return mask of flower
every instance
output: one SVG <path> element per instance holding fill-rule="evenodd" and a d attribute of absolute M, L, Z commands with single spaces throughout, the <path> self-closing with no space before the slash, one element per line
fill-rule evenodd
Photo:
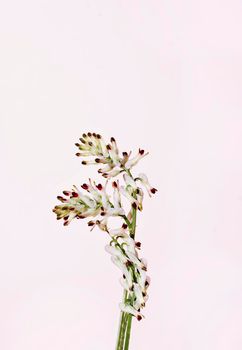
<path fill-rule="evenodd" d="M 144 173 L 139 174 L 136 178 L 135 181 L 140 181 L 142 184 L 146 189 L 150 197 L 151 197 L 151 195 L 156 193 L 157 191 L 157 189 L 150 185 L 150 184 L 147 177 Z"/>
<path fill-rule="evenodd" d="M 89 218 L 88 225 L 92 230 L 96 227 L 108 234 L 111 240 L 105 249 L 111 256 L 111 260 L 119 269 L 121 273 L 120 282 L 123 287 L 126 291 L 126 298 L 120 305 L 121 310 L 126 313 L 133 315 L 140 321 L 144 316 L 139 312 L 145 305 L 148 298 L 147 290 L 150 284 L 150 279 L 147 275 L 147 264 L 144 258 L 139 258 L 139 253 L 141 249 L 141 243 L 134 240 L 137 210 L 143 210 L 143 203 L 144 193 L 141 187 L 144 186 L 150 196 L 158 190 L 151 186 L 146 175 L 142 173 L 135 177 L 130 173 L 134 166 L 144 157 L 149 153 L 139 148 L 138 153 L 133 157 L 131 157 L 131 152 L 120 152 L 116 141 L 112 136 L 109 143 L 106 143 L 104 139 L 100 134 L 87 132 L 83 134 L 78 143 L 75 144 L 78 149 L 76 156 L 81 157 L 83 165 L 99 165 L 98 173 L 108 180 L 103 184 L 97 183 L 89 178 L 88 182 L 81 185 L 81 189 L 74 185 L 70 191 L 63 191 L 63 195 L 56 197 L 61 203 L 55 206 L 53 211 L 56 215 L 58 220 L 63 219 L 65 227 L 74 219 L 80 219 Z M 121 227 L 115 228 L 110 227 L 110 218 L 116 219 L 117 217 L 123 221 Z M 128 200 L 129 207 L 127 213 L 123 203 L 123 196 Z M 122 173 L 123 184 L 120 185 L 119 180 L 111 181 L 114 177 L 118 177 Z M 112 191 L 111 196 L 108 192 L 109 186 Z"/>
<path fill-rule="evenodd" d="M 131 159 L 129 159 L 125 165 L 126 168 L 129 169 L 130 169 L 138 163 L 141 159 L 147 155 L 148 155 L 148 152 L 145 153 L 145 151 L 141 149 L 140 148 L 136 156 Z"/>
<path fill-rule="evenodd" d="M 130 159 L 131 153 L 123 152 L 121 156 L 115 139 L 115 138 L 111 136 L 110 143 L 106 143 L 103 138 L 100 134 L 88 132 L 87 134 L 84 133 L 81 138 L 79 138 L 80 143 L 75 143 L 76 147 L 78 147 L 78 151 L 76 154 L 76 156 L 84 158 L 91 157 L 91 159 L 85 159 L 81 161 L 83 165 L 103 164 L 105 166 L 97 171 L 105 178 L 110 178 L 115 177 L 124 171 L 129 170 L 139 162 L 139 160 L 146 156 L 148 153 L 141 149 L 140 148 L 137 155 Z"/>
<path fill-rule="evenodd" d="M 139 322 L 144 316 L 138 311 L 133 307 L 131 305 L 124 303 L 120 303 L 119 305 L 121 310 L 124 312 L 128 313 L 136 317 Z"/>
<path fill-rule="evenodd" d="M 79 190 L 75 185 L 71 191 L 62 191 L 65 197 L 61 196 L 57 196 L 57 199 L 63 203 L 54 207 L 53 212 L 57 215 L 57 219 L 64 219 L 64 226 L 68 225 L 74 218 L 81 219 L 89 217 L 95 217 L 100 215 L 100 219 L 92 223 L 90 220 L 88 224 L 90 226 L 98 225 L 101 229 L 106 231 L 107 221 L 106 221 L 108 217 L 123 216 L 125 213 L 122 207 L 121 203 L 121 199 L 118 187 L 114 187 L 113 192 L 113 204 L 111 201 L 109 196 L 106 191 L 107 183 L 103 186 L 102 184 L 96 184 L 89 179 L 89 184 L 85 183 L 81 185 L 82 189 L 86 191 L 89 194 L 85 194 Z"/>
<path fill-rule="evenodd" d="M 147 291 L 150 281 L 149 277 L 146 275 L 147 265 L 144 259 L 140 259 L 138 255 L 137 249 L 140 249 L 140 243 L 135 241 L 124 231 L 128 228 L 121 227 L 123 228 L 112 230 L 111 234 L 112 240 L 110 244 L 105 247 L 105 249 L 111 256 L 112 262 L 122 271 L 122 277 L 120 278 L 120 282 L 124 289 L 127 290 L 129 296 L 125 303 L 121 303 L 121 308 L 124 312 L 128 312 L 136 317 L 139 315 L 139 319 L 141 319 L 140 309 L 145 307 L 145 304 L 148 298 Z"/>

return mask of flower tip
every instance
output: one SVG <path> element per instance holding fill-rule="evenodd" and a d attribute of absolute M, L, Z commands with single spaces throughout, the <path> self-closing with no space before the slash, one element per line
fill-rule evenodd
<path fill-rule="evenodd" d="M 116 181 L 112 181 L 114 182 L 112 184 L 113 188 L 117 188 L 118 186 Z"/>
<path fill-rule="evenodd" d="M 150 192 L 153 194 L 155 194 L 158 190 L 155 188 L 151 188 Z"/>
<path fill-rule="evenodd" d="M 134 209 L 137 209 L 137 205 L 135 201 L 134 203 L 133 201 L 132 206 Z"/>
<path fill-rule="evenodd" d="M 79 153 L 74 154 L 78 157 L 80 157 L 82 155 Z"/>
<path fill-rule="evenodd" d="M 137 320 L 140 321 L 142 320 L 142 316 L 141 315 L 137 315 Z"/>
<path fill-rule="evenodd" d="M 57 196 L 57 199 L 61 201 L 62 202 L 66 202 L 66 199 L 61 196 Z"/>
<path fill-rule="evenodd" d="M 86 224 L 88 224 L 88 226 L 94 226 L 95 224 L 95 222 L 94 221 L 90 221 Z"/>
<path fill-rule="evenodd" d="M 88 190 L 89 186 L 85 183 L 80 186 L 85 190 Z"/>
<path fill-rule="evenodd" d="M 87 162 L 86 161 L 82 161 L 83 166 L 84 165 L 87 165 Z"/>
<path fill-rule="evenodd" d="M 138 210 L 141 211 L 143 210 L 143 207 L 141 203 L 138 205 Z"/>
<path fill-rule="evenodd" d="M 139 249 L 141 248 L 141 242 L 135 242 L 135 246 Z"/>
<path fill-rule="evenodd" d="M 86 144 L 86 142 L 82 137 L 78 139 L 80 140 L 83 144 Z"/>

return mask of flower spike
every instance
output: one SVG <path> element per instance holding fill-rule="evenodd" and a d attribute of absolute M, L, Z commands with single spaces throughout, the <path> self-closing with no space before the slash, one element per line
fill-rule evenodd
<path fill-rule="evenodd" d="M 79 187 L 74 185 L 70 190 L 64 190 L 62 195 L 56 197 L 60 203 L 54 207 L 53 211 L 56 215 L 57 220 L 63 219 L 64 226 L 68 226 L 73 219 L 88 219 L 87 224 L 91 231 L 97 227 L 109 237 L 110 241 L 104 249 L 111 255 L 111 260 L 118 268 L 121 275 L 119 279 L 120 283 L 125 291 L 125 297 L 122 303 L 119 304 L 122 314 L 126 317 L 121 318 L 121 323 L 118 340 L 118 350 L 123 349 L 124 341 L 128 323 L 125 319 L 130 320 L 132 316 L 141 321 L 144 317 L 141 311 L 145 306 L 148 299 L 147 291 L 150 284 L 150 278 L 147 274 L 147 261 L 142 257 L 140 257 L 141 247 L 141 243 L 135 239 L 137 213 L 143 209 L 143 201 L 144 195 L 143 186 L 147 191 L 149 196 L 156 193 L 157 189 L 151 186 L 146 175 L 142 173 L 135 177 L 131 172 L 137 163 L 149 153 L 140 148 L 135 156 L 131 157 L 131 152 L 120 152 L 115 138 L 111 137 L 110 142 L 106 143 L 104 139 L 100 134 L 93 132 L 84 133 L 75 144 L 78 150 L 76 156 L 81 158 L 81 163 L 86 166 L 91 165 L 98 165 L 98 174 L 106 179 L 105 183 L 96 182 L 90 179 Z M 114 228 L 111 226 L 112 220 L 121 220 L 121 225 Z M 129 341 L 126 339 L 125 344 Z M 126 204 L 122 203 L 126 200 Z"/>

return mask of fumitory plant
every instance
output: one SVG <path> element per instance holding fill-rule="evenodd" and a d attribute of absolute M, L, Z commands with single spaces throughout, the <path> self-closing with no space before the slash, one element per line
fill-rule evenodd
<path fill-rule="evenodd" d="M 124 290 L 122 302 L 119 304 L 121 311 L 116 350 L 127 350 L 129 346 L 132 318 L 135 317 L 139 322 L 143 317 L 142 310 L 145 306 L 148 297 L 147 290 L 150 284 L 150 279 L 147 275 L 147 264 L 145 259 L 139 257 L 139 252 L 141 248 L 141 244 L 135 237 L 137 213 L 142 210 L 142 204 L 144 195 L 143 188 L 145 188 L 150 196 L 157 191 L 149 182 L 146 175 L 142 173 L 136 176 L 132 174 L 133 167 L 144 157 L 148 154 L 144 150 L 139 149 L 136 155 L 131 158 L 131 153 L 124 152 L 120 154 L 115 140 L 112 136 L 110 143 L 106 144 L 102 136 L 95 133 L 89 133 L 81 135 L 80 142 L 75 144 L 78 149 L 76 156 L 82 158 L 82 165 L 96 164 L 100 166 L 98 173 L 106 179 L 104 184 L 96 183 L 90 179 L 88 182 L 81 185 L 81 190 L 76 185 L 70 190 L 63 191 L 63 195 L 56 198 L 62 203 L 54 207 L 53 212 L 57 215 L 57 219 L 63 219 L 66 227 L 74 218 L 79 219 L 89 218 L 88 225 L 92 230 L 96 227 L 107 233 L 110 239 L 109 243 L 105 248 L 107 252 L 111 255 L 111 261 L 121 270 L 121 275 L 120 282 Z M 120 227 L 116 228 L 110 227 L 110 217 L 120 218 L 121 222 Z M 128 210 L 124 202 L 124 196 L 128 205 Z M 111 196 L 108 190 L 112 191 Z"/>

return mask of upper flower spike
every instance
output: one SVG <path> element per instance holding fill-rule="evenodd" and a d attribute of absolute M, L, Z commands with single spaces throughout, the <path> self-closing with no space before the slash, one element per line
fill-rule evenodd
<path fill-rule="evenodd" d="M 80 143 L 75 144 L 79 149 L 75 156 L 82 157 L 91 157 L 91 159 L 84 159 L 82 162 L 83 165 L 97 164 L 104 165 L 103 167 L 98 170 L 98 171 L 103 177 L 108 178 L 114 177 L 123 172 L 129 170 L 138 163 L 140 159 L 147 155 L 144 150 L 140 149 L 137 155 L 130 159 L 131 153 L 123 152 L 121 156 L 115 139 L 111 136 L 110 143 L 106 143 L 101 135 L 96 133 L 92 133 L 88 132 L 87 134 L 84 133 L 80 139 Z"/>

